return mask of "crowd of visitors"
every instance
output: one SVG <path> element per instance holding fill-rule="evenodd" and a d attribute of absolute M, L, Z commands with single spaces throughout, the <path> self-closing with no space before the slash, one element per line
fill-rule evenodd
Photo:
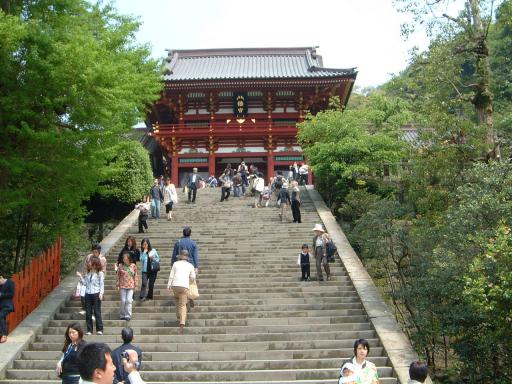
<path fill-rule="evenodd" d="M 132 343 L 134 337 L 132 328 L 124 327 L 121 333 L 123 344 L 111 352 L 107 345 L 99 343 L 86 343 L 81 325 L 75 322 L 68 325 L 64 337 L 62 356 L 57 364 L 56 371 L 64 384 L 96 382 L 131 383 L 144 383 L 137 372 L 142 360 L 142 351 Z M 282 222 L 301 223 L 301 199 L 299 186 L 307 183 L 309 169 L 305 163 L 299 167 L 296 162 L 289 167 L 286 178 L 282 171 L 278 171 L 267 187 L 261 172 L 255 166 L 242 163 L 235 169 L 229 163 L 218 179 L 212 174 L 206 184 L 211 187 L 221 186 L 221 202 L 228 201 L 232 190 L 234 199 L 252 195 L 254 199 L 253 208 L 265 206 L 278 207 L 278 214 Z M 139 268 L 143 278 L 138 299 L 144 301 L 153 299 L 155 281 L 160 270 L 161 258 L 147 237 L 143 238 L 139 250 L 135 237 L 128 236 L 114 266 L 116 277 L 116 286 L 120 295 L 119 319 L 131 321 L 134 292 L 139 288 Z M 188 312 L 193 308 L 198 297 L 197 277 L 199 273 L 199 255 L 197 243 L 191 239 L 192 229 L 188 226 L 183 229 L 183 236 L 176 241 L 170 255 L 171 269 L 166 286 L 175 299 L 176 314 L 180 333 L 184 332 Z M 83 272 L 75 272 L 79 279 L 77 290 L 80 294 L 88 335 L 93 333 L 94 320 L 98 336 L 103 334 L 101 304 L 105 290 L 104 282 L 108 266 L 99 246 L 93 246 L 91 253 L 85 259 Z M 316 280 L 320 282 L 331 278 L 329 263 L 337 249 L 322 224 L 315 224 L 312 230 L 314 234 L 311 244 L 303 243 L 297 261 L 301 271 L 300 281 L 310 281 L 310 266 L 313 259 L 316 269 Z M 147 220 L 149 215 L 156 219 L 160 217 L 160 204 L 165 205 L 167 220 L 172 220 L 173 205 L 178 203 L 178 195 L 175 185 L 168 179 L 156 179 L 148 194 L 136 207 L 139 211 L 138 227 L 141 234 L 148 230 Z M 357 339 L 354 344 L 354 357 L 342 364 L 337 383 L 379 384 L 376 365 L 367 360 L 370 350 L 370 343 L 364 339 Z M 7 314 L 13 310 L 12 298 L 14 293 L 14 284 L 3 276 L 0 270 L 0 343 L 7 340 L 5 321 Z M 184 187 L 189 203 L 195 203 L 202 180 L 195 167 L 186 177 Z M 423 383 L 428 375 L 427 365 L 415 361 L 410 367 L 411 383 Z"/>

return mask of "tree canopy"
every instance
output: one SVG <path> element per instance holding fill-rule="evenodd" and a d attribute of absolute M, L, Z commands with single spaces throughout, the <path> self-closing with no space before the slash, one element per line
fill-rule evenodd
<path fill-rule="evenodd" d="M 133 18 L 119 15 L 111 5 L 92 4 L 81 0 L 36 1 L 3 1 L 0 13 L 0 120 L 0 198 L 3 203 L 0 209 L 1 223 L 5 229 L 0 237 L 2 263 L 12 270 L 20 269 L 32 254 L 43 248 L 58 235 L 76 231 L 84 216 L 82 202 L 95 192 L 108 159 L 105 155 L 112 146 L 125 139 L 122 133 L 128 130 L 145 115 L 146 106 L 157 98 L 162 87 L 160 79 L 160 63 L 149 58 L 149 47 L 135 44 L 135 34 L 140 24 Z"/>
<path fill-rule="evenodd" d="M 426 26 L 431 38 L 429 50 L 413 53 L 409 67 L 387 83 L 366 95 L 362 95 L 343 112 L 329 111 L 310 118 L 300 125 L 299 137 L 302 141 L 320 191 L 340 220 L 352 244 L 393 307 L 396 317 L 420 354 L 429 363 L 436 382 L 507 383 L 512 382 L 510 336 L 510 289 L 512 285 L 510 229 L 512 224 L 511 163 L 512 101 L 510 93 L 512 45 L 511 40 L 512 0 L 499 2 L 466 0 L 462 9 L 452 11 L 459 1 L 417 1 L 397 0 L 401 10 L 414 13 L 415 21 L 403 27 L 406 34 L 414 24 Z M 405 122 L 417 132 L 418 140 L 410 145 L 403 144 L 399 128 Z M 398 165 L 382 178 L 382 164 L 394 162 Z M 376 139 L 382 147 L 375 147 Z"/>

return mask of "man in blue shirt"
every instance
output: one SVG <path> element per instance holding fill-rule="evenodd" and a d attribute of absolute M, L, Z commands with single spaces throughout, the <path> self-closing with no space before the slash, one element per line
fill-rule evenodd
<path fill-rule="evenodd" d="M 191 233 L 191 228 L 186 226 L 183 230 L 183 237 L 176 241 L 172 254 L 171 259 L 171 267 L 177 260 L 177 258 L 181 251 L 182 250 L 187 250 L 189 253 L 189 262 L 194 265 L 195 273 L 198 274 L 199 262 L 198 248 L 196 242 L 190 239 Z"/>

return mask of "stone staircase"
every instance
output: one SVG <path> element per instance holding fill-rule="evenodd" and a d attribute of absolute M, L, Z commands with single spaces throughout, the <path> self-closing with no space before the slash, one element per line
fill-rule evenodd
<path fill-rule="evenodd" d="M 371 348 L 369 360 L 377 365 L 382 384 L 397 383 L 385 352 L 340 261 L 331 265 L 332 281 L 315 282 L 315 265 L 311 269 L 312 282 L 300 282 L 300 268 L 296 263 L 301 244 L 312 240 L 312 226 L 321 221 L 307 193 L 303 191 L 302 224 L 280 223 L 276 208 L 253 209 L 249 206 L 253 199 L 233 199 L 220 203 L 220 189 L 199 190 L 196 204 L 186 204 L 186 197 L 180 193 L 181 202 L 175 208 L 173 221 L 150 220 L 148 236 L 162 258 L 162 269 L 158 274 L 153 301 L 134 302 L 133 316 L 129 324 L 134 330 L 135 342 L 144 352 L 142 375 L 146 382 L 153 383 L 284 383 L 336 383 L 342 360 L 353 355 L 352 346 L 355 339 L 364 338 L 369 340 Z M 56 362 L 59 358 L 66 326 L 73 320 L 81 320 L 85 329 L 84 316 L 79 314 L 79 301 L 70 300 L 7 372 L 0 384 L 29 383 L 59 383 L 54 371 Z M 192 226 L 192 237 L 198 244 L 200 251 L 199 298 L 189 316 L 184 334 L 179 335 L 173 301 L 166 288 L 170 267 L 170 250 L 185 225 Z M 107 257 L 109 268 L 106 279 L 106 291 L 102 309 L 105 329 L 103 336 L 86 336 L 86 341 L 102 341 L 114 348 L 121 344 L 120 330 L 128 323 L 118 319 L 119 296 L 116 290 L 112 266 L 123 244 L 118 243 Z M 140 244 L 141 236 L 134 225 L 128 234 L 133 234 Z"/>

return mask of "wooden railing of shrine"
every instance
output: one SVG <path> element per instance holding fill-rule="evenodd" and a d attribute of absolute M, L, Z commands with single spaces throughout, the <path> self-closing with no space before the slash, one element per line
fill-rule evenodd
<path fill-rule="evenodd" d="M 62 238 L 58 237 L 54 244 L 48 248 L 35 258 L 21 271 L 13 275 L 11 279 L 15 285 L 15 294 L 13 299 L 15 311 L 9 314 L 7 318 L 9 332 L 11 331 L 32 312 L 53 289 L 60 283 L 61 263 Z"/>
<path fill-rule="evenodd" d="M 207 124 L 200 124 L 189 126 L 177 124 L 163 124 L 155 125 L 153 131 L 148 135 L 159 137 L 172 137 L 181 138 L 204 137 L 210 136 L 215 137 L 257 137 L 262 135 L 275 134 L 282 136 L 296 137 L 297 132 L 297 128 L 295 124 L 287 123 L 283 123 L 277 124 L 265 122 L 254 122 L 249 119 L 240 122 L 235 119 L 228 122 L 214 122 Z"/>

